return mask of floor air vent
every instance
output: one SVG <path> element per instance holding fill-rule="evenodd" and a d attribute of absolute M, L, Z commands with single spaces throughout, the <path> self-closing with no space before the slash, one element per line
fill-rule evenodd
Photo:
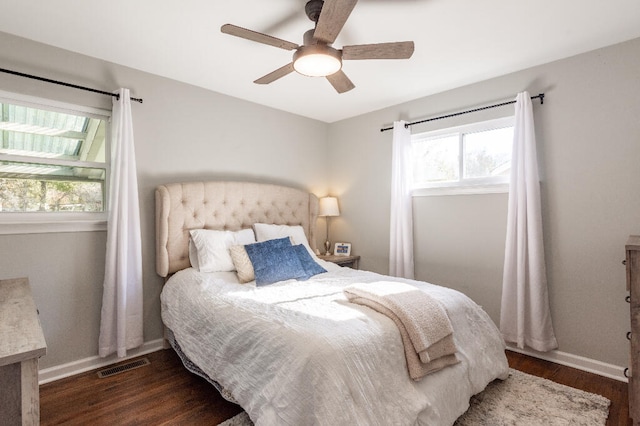
<path fill-rule="evenodd" d="M 150 362 L 146 357 L 112 367 L 101 370 L 97 373 L 99 378 L 104 378 L 108 377 L 124 372 L 144 366 L 150 365 Z"/>

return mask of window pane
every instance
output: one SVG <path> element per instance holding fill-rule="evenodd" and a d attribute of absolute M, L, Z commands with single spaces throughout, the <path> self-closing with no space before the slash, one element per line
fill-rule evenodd
<path fill-rule="evenodd" d="M 84 116 L 45 110 L 29 107 L 4 103 L 0 103 L 0 153 L 47 158 L 60 158 L 87 161 L 104 162 L 105 121 L 98 119 Z"/>
<path fill-rule="evenodd" d="M 96 111 L 84 112 L 81 107 L 76 111 L 73 105 L 47 107 L 47 101 L 33 103 L 27 100 L 8 101 L 0 100 L 0 212 L 104 212 L 107 168 L 106 139 L 108 115 Z"/>
<path fill-rule="evenodd" d="M 46 212 L 61 211 L 74 211 L 97 212 L 104 211 L 104 193 L 103 189 L 106 173 L 105 169 L 36 164 L 18 163 L 2 161 L 0 165 L 0 211 L 9 212 L 23 212 L 42 211 Z"/>
<path fill-rule="evenodd" d="M 103 182 L 93 182 L 25 179 L 0 178 L 0 211 L 7 212 L 60 212 L 64 211 L 97 212 L 104 211 Z"/>
<path fill-rule="evenodd" d="M 455 181 L 459 179 L 459 140 L 457 135 L 451 135 L 438 138 L 421 140 L 413 143 L 413 157 L 414 183 L 419 184 L 438 182 L 442 182 Z"/>
<path fill-rule="evenodd" d="M 468 133 L 463 136 L 464 150 L 463 162 L 464 178 L 478 178 L 494 176 L 508 176 L 510 172 L 510 168 L 513 134 L 513 128 L 509 127 L 472 133 Z"/>

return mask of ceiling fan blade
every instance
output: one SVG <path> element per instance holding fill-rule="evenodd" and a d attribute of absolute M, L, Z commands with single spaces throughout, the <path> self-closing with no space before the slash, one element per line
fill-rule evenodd
<path fill-rule="evenodd" d="M 294 50 L 300 46 L 291 42 L 274 37 L 261 33 L 247 29 L 230 24 L 226 24 L 221 27 L 221 32 L 238 37 L 257 42 L 273 46 L 287 50 Z"/>
<path fill-rule="evenodd" d="M 273 82 L 289 74 L 294 71 L 293 64 L 294 63 L 290 63 L 258 79 L 253 82 L 259 84 L 268 84 Z"/>
<path fill-rule="evenodd" d="M 342 29 L 358 0 L 325 0 L 317 24 L 314 34 L 314 38 L 329 44 L 333 43 Z"/>
<path fill-rule="evenodd" d="M 342 59 L 345 60 L 383 59 L 407 59 L 411 57 L 414 51 L 414 41 L 406 41 L 404 42 L 396 42 L 372 44 L 360 45 L 344 46 L 342 50 Z"/>
<path fill-rule="evenodd" d="M 356 87 L 341 69 L 339 71 L 333 74 L 326 77 L 327 79 L 335 89 L 339 93 L 344 93 Z"/>

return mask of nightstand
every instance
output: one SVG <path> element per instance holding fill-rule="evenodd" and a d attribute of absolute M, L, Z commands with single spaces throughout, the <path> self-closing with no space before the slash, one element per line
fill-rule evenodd
<path fill-rule="evenodd" d="M 325 255 L 319 255 L 318 257 L 323 260 L 337 264 L 341 266 L 348 267 L 354 269 L 358 269 L 358 266 L 360 257 L 359 255 L 355 256 L 356 255 L 347 256 Z"/>

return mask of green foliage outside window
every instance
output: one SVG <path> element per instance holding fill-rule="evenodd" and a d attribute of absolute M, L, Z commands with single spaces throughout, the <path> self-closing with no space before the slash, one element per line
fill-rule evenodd
<path fill-rule="evenodd" d="M 66 211 L 99 212 L 104 211 L 102 183 L 98 182 L 85 182 L 53 181 L 29 179 L 0 179 L 0 211 L 7 212 L 62 212 Z"/>

